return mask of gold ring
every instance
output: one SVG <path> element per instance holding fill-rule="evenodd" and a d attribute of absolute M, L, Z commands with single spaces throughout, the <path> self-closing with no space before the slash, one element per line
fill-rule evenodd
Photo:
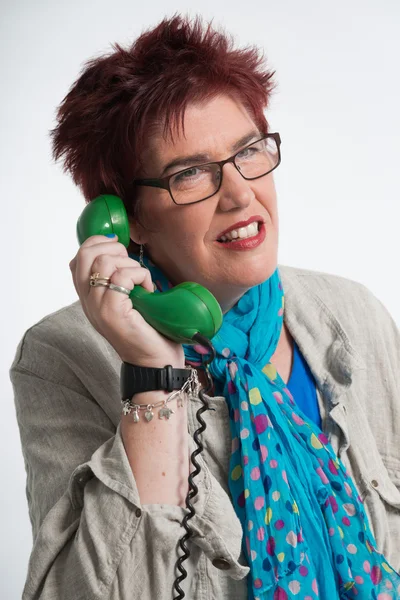
<path fill-rule="evenodd" d="M 111 284 L 108 282 L 103 282 L 99 280 L 100 281 L 92 282 L 89 284 L 94 287 L 103 286 L 109 288 Z"/>
<path fill-rule="evenodd" d="M 91 286 L 95 286 L 99 284 L 99 282 L 109 282 L 111 278 L 112 277 L 102 277 L 99 272 L 95 273 L 92 273 L 90 277 L 90 284 Z"/>

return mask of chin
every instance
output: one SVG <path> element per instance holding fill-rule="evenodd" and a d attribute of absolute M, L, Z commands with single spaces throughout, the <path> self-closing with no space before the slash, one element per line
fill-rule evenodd
<path fill-rule="evenodd" d="M 229 282 L 232 285 L 241 289 L 245 288 L 248 289 L 254 287 L 263 283 L 271 277 L 276 270 L 277 266 L 277 261 L 270 261 L 265 265 L 259 265 L 244 269 L 232 275 Z"/>
<path fill-rule="evenodd" d="M 254 287 L 263 283 L 269 279 L 272 276 L 276 269 L 276 265 L 274 267 L 259 273 L 258 275 L 255 275 L 251 277 L 247 277 L 245 283 L 244 281 L 244 286 L 249 288 Z"/>
<path fill-rule="evenodd" d="M 251 287 L 261 284 L 270 278 L 276 270 L 278 265 L 278 260 L 277 253 L 273 253 L 272 257 L 270 252 L 267 256 L 265 254 L 255 257 L 251 264 L 243 265 L 242 274 L 243 281 L 247 282 L 248 286 Z"/>

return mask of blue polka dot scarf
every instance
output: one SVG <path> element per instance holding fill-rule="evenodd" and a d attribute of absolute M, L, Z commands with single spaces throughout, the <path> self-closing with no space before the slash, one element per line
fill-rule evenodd
<path fill-rule="evenodd" d="M 278 268 L 267 281 L 250 289 L 224 317 L 221 329 L 212 340 L 217 355 L 210 367 L 211 374 L 221 385 L 229 408 L 232 448 L 229 471 L 229 487 L 234 507 L 243 527 L 243 549 L 249 565 L 248 600 L 285 600 L 289 598 L 335 600 L 339 599 L 388 600 L 400 597 L 400 577 L 377 549 L 362 502 L 355 486 L 324 434 L 297 406 L 293 397 L 270 360 L 277 347 L 283 323 L 284 293 Z M 145 261 L 160 292 L 172 287 L 161 271 L 145 257 Z M 192 364 L 200 364 L 205 350 L 197 346 L 184 346 L 186 360 Z"/>

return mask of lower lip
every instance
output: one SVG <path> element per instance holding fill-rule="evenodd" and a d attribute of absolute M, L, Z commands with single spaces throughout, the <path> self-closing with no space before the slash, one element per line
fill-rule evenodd
<path fill-rule="evenodd" d="M 253 249 L 259 246 L 264 240 L 266 236 L 266 232 L 265 225 L 261 224 L 258 232 L 256 236 L 250 238 L 244 239 L 237 239 L 230 242 L 215 242 L 220 246 L 228 249 L 235 250 L 240 250 L 240 251 Z"/>

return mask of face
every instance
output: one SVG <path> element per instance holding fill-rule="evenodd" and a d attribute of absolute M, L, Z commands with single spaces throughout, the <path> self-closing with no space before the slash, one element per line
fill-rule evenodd
<path fill-rule="evenodd" d="M 272 173 L 251 181 L 245 180 L 231 162 L 223 166 L 222 184 L 217 194 L 201 202 L 190 205 L 175 205 L 167 190 L 142 186 L 138 187 L 139 201 L 143 207 L 141 224 L 131 223 L 131 237 L 135 242 L 144 244 L 147 252 L 153 262 L 159 266 L 174 285 L 186 281 L 194 281 L 209 289 L 218 300 L 224 312 L 228 311 L 248 289 L 263 282 L 271 276 L 277 267 L 278 233 L 278 218 L 276 194 Z M 219 96 L 206 103 L 187 106 L 184 119 L 184 133 L 175 133 L 173 139 L 164 139 L 161 133 L 152 136 L 144 153 L 146 171 L 139 176 L 156 178 L 171 175 L 189 166 L 178 165 L 164 171 L 165 166 L 176 158 L 200 154 L 208 156 L 196 164 L 226 159 L 237 151 L 233 145 L 252 131 L 256 136 L 242 146 L 247 145 L 261 136 L 250 115 L 242 105 L 228 96 Z M 264 223 L 266 236 L 260 244 L 243 249 L 235 249 L 235 244 L 217 242 L 222 233 L 239 222 L 247 220 L 255 216 Z"/>

